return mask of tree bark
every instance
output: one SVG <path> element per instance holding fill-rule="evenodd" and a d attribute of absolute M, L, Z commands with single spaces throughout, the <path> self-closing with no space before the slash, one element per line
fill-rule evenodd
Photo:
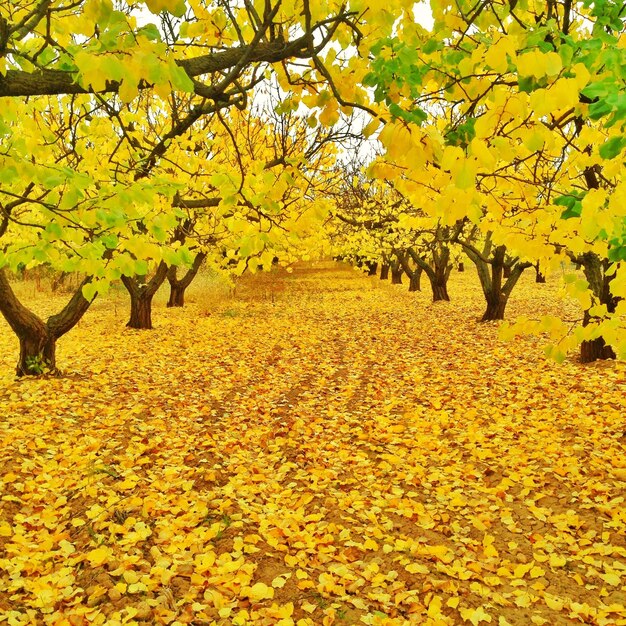
<path fill-rule="evenodd" d="M 540 271 L 539 264 L 537 264 L 533 267 L 535 267 L 536 276 L 535 277 L 535 281 L 536 283 L 545 284 L 546 282 L 546 278 L 544 274 Z"/>
<path fill-rule="evenodd" d="M 167 277 L 168 267 L 165 262 L 161 261 L 154 276 L 147 283 L 141 282 L 139 278 L 135 276 L 122 276 L 121 280 L 129 293 L 131 300 L 131 309 L 130 318 L 126 325 L 130 328 L 149 330 L 153 328 L 151 315 L 152 309 L 152 301 L 154 296 Z"/>
<path fill-rule="evenodd" d="M 593 253 L 587 253 L 578 258 L 594 295 L 600 303 L 606 305 L 608 313 L 614 313 L 620 298 L 613 296 L 609 285 L 615 275 L 607 276 L 606 271 L 609 267 L 609 262 Z M 583 364 L 599 360 L 615 359 L 616 355 L 612 347 L 606 343 L 602 336 L 595 339 L 583 341 L 580 348 L 580 360 Z M 586 310 L 583 319 L 583 326 L 588 326 L 594 319 Z"/>
<path fill-rule="evenodd" d="M 459 262 L 458 265 L 458 272 L 462 273 L 463 272 L 465 271 L 464 263 L 463 262 Z"/>
<path fill-rule="evenodd" d="M 409 277 L 409 292 L 421 291 L 421 276 L 424 269 L 418 265 L 414 268 L 411 267 L 408 260 L 408 254 L 405 252 L 394 251 L 397 257 L 399 265 Z"/>
<path fill-rule="evenodd" d="M 402 284 L 402 278 L 403 270 L 399 262 L 395 262 L 391 264 L 391 274 L 392 278 L 391 280 L 391 284 Z"/>
<path fill-rule="evenodd" d="M 441 275 L 435 275 L 434 279 L 429 276 L 430 281 L 433 295 L 433 302 L 444 301 L 450 301 L 449 295 L 447 291 L 447 281 L 442 279 Z"/>
<path fill-rule="evenodd" d="M 47 373 L 58 373 L 56 362 L 56 341 L 78 323 L 90 306 L 91 302 L 86 300 L 82 294 L 82 287 L 92 279 L 87 278 L 82 282 L 66 306 L 57 314 L 50 316 L 46 322 L 24 306 L 16 297 L 10 285 L 4 269 L 0 269 L 0 311 L 18 338 L 20 347 L 20 351 L 16 371 L 17 376 L 32 375 L 39 375 Z"/>
<path fill-rule="evenodd" d="M 167 307 L 180 307 L 184 306 L 184 299 L 186 290 L 196 276 L 206 256 L 204 252 L 197 253 L 192 266 L 181 279 L 177 279 L 177 270 L 176 266 L 171 266 L 167 273 L 167 279 L 170 285 L 170 295 L 168 300 Z"/>
<path fill-rule="evenodd" d="M 506 306 L 508 302 L 508 297 L 504 295 L 500 292 L 499 294 L 495 293 L 487 297 L 487 307 L 481 319 L 482 322 L 489 321 L 502 320 L 504 319 Z"/>
<path fill-rule="evenodd" d="M 587 340 L 582 342 L 580 348 L 580 363 L 589 363 L 598 360 L 616 359 L 616 355 L 611 346 L 607 345 L 605 341 L 601 336 L 593 340 Z M 588 325 L 591 319 L 586 311 L 582 322 L 584 326 Z"/>
<path fill-rule="evenodd" d="M 444 301 L 449 301 L 450 299 L 447 289 L 447 284 L 452 268 L 450 261 L 450 252 L 448 247 L 444 245 L 440 245 L 438 250 L 432 250 L 432 266 L 428 263 L 413 249 L 408 249 L 408 253 L 416 264 L 418 269 L 423 270 L 429 280 L 432 290 L 433 302 Z"/>
<path fill-rule="evenodd" d="M 389 276 L 389 271 L 390 269 L 389 264 L 385 263 L 384 262 L 381 266 L 380 280 L 387 280 Z"/>
<path fill-rule="evenodd" d="M 469 259 L 473 262 L 476 268 L 487 305 L 480 322 L 504 320 L 506 307 L 511 293 L 525 269 L 530 267 L 530 263 L 517 261 L 505 263 L 506 249 L 504 245 L 493 248 L 490 235 L 485 242 L 482 253 L 469 244 L 461 242 Z M 508 278 L 504 275 L 508 273 Z"/>
<path fill-rule="evenodd" d="M 423 270 L 420 268 L 416 268 L 410 277 L 409 292 L 421 291 L 421 277 Z"/>
<path fill-rule="evenodd" d="M 368 276 L 376 276 L 377 274 L 378 267 L 378 263 L 369 261 L 371 262 L 367 262 L 368 272 Z"/>

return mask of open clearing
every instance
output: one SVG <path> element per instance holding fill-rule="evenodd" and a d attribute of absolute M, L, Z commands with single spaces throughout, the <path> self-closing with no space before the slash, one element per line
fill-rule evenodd
<path fill-rule="evenodd" d="M 233 297 L 221 299 L 202 280 L 190 290 L 189 304 L 182 310 L 165 309 L 162 298 L 155 306 L 153 331 L 126 331 L 127 301 L 119 294 L 97 302 L 77 328 L 59 342 L 58 364 L 67 374 L 62 378 L 14 380 L 17 343 L 4 322 L 0 323 L 0 478 L 3 482 L 0 515 L 0 623 L 15 624 L 308 624 L 484 624 L 500 625 L 626 624 L 626 407 L 626 363 L 605 362 L 582 366 L 572 359 L 560 365 L 543 360 L 543 343 L 535 338 L 499 343 L 496 324 L 477 324 L 483 305 L 474 272 L 452 274 L 450 303 L 430 304 L 428 290 L 415 295 L 340 265 L 327 263 L 247 278 L 239 283 Z M 527 274 L 513 294 L 507 315 L 557 312 L 556 280 L 540 286 Z M 44 304 L 54 309 L 64 300 L 51 295 Z M 39 299 L 30 286 L 22 287 L 25 298 Z"/>

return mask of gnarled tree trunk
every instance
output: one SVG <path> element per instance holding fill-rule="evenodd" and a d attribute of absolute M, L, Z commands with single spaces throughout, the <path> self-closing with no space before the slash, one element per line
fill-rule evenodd
<path fill-rule="evenodd" d="M 385 263 L 384 262 L 381 266 L 380 280 L 387 280 L 389 276 L 389 272 L 390 268 L 389 264 Z"/>
<path fill-rule="evenodd" d="M 377 274 L 378 267 L 378 263 L 371 261 L 370 261 L 366 263 L 366 264 L 368 268 L 368 276 L 376 276 Z"/>
<path fill-rule="evenodd" d="M 418 265 L 414 268 L 411 267 L 408 260 L 408 254 L 404 252 L 395 251 L 400 266 L 409 277 L 409 292 L 421 291 L 421 276 L 424 269 Z"/>
<path fill-rule="evenodd" d="M 177 279 L 177 266 L 171 266 L 167 273 L 167 279 L 170 285 L 170 295 L 168 300 L 167 307 L 180 307 L 184 306 L 184 299 L 186 290 L 196 276 L 206 256 L 204 252 L 197 253 L 192 266 L 181 279 Z"/>
<path fill-rule="evenodd" d="M 450 253 L 449 249 L 446 245 L 440 244 L 438 250 L 433 250 L 432 255 L 432 266 L 428 263 L 413 249 L 408 250 L 409 254 L 419 268 L 424 271 L 430 283 L 432 291 L 433 302 L 444 301 L 449 301 L 450 299 L 447 289 L 447 284 L 452 268 L 450 261 Z"/>
<path fill-rule="evenodd" d="M 153 297 L 165 280 L 167 275 L 168 267 L 165 262 L 161 261 L 154 276 L 146 283 L 136 276 L 122 276 L 121 280 L 129 293 L 131 300 L 131 310 L 130 317 L 126 327 L 138 329 L 153 329 L 151 315 Z"/>
<path fill-rule="evenodd" d="M 487 305 L 486 309 L 481 319 L 482 322 L 504 320 L 506 307 L 511 293 L 525 269 L 531 265 L 531 263 L 515 261 L 505 262 L 506 252 L 506 247 L 502 245 L 492 248 L 491 239 L 488 235 L 482 254 L 468 244 L 463 244 L 467 256 L 475 265 Z"/>
<path fill-rule="evenodd" d="M 0 311 L 19 339 L 20 351 L 16 372 L 18 376 L 31 375 L 38 375 L 46 373 L 57 373 L 56 358 L 56 341 L 63 335 L 76 325 L 88 309 L 91 302 L 85 299 L 82 293 L 82 287 L 92 279 L 87 278 L 83 281 L 68 303 L 61 312 L 48 318 L 45 322 L 19 302 L 12 289 L 4 269 L 0 269 Z"/>

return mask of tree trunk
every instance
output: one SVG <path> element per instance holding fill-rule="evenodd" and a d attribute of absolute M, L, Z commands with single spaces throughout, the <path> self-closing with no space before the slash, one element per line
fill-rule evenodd
<path fill-rule="evenodd" d="M 546 278 L 544 274 L 540 271 L 539 264 L 537 264 L 533 267 L 535 267 L 536 276 L 535 277 L 535 282 L 538 283 L 545 284 L 546 282 Z"/>
<path fill-rule="evenodd" d="M 140 289 L 138 293 L 136 292 L 130 294 L 131 300 L 131 308 L 130 317 L 126 327 L 138 329 L 152 329 L 151 311 L 153 296 L 146 291 Z"/>
<path fill-rule="evenodd" d="M 620 298 L 613 296 L 611 292 L 610 284 L 615 274 L 607 277 L 606 272 L 610 265 L 608 261 L 593 253 L 585 253 L 580 259 L 585 276 L 594 295 L 598 300 L 600 304 L 605 304 L 609 313 L 614 313 Z M 616 355 L 612 347 L 606 343 L 602 336 L 595 339 L 583 341 L 580 348 L 580 360 L 583 364 L 599 360 L 615 359 Z M 585 310 L 583 320 L 583 326 L 588 326 L 594 318 Z"/>
<path fill-rule="evenodd" d="M 45 324 L 42 329 L 32 330 L 34 331 L 19 336 L 20 353 L 16 371 L 17 376 L 32 375 L 38 375 L 50 373 L 53 374 L 59 373 L 56 366 L 56 338 L 50 335 Z"/>
<path fill-rule="evenodd" d="M 599 360 L 615 359 L 616 355 L 611 346 L 607 346 L 604 338 L 600 337 L 594 340 L 582 341 L 580 348 L 580 359 L 581 363 L 587 363 Z"/>
<path fill-rule="evenodd" d="M 4 270 L 0 268 L 0 311 L 19 339 L 20 351 L 16 372 L 17 376 L 32 375 L 38 375 L 58 372 L 56 365 L 56 341 L 77 324 L 92 303 L 86 300 L 82 294 L 82 287 L 92 279 L 87 278 L 82 282 L 68 303 L 60 313 L 50 316 L 46 323 L 19 302 L 11 287 Z"/>
<path fill-rule="evenodd" d="M 375 262 L 369 262 L 367 263 L 368 271 L 368 276 L 376 276 L 377 274 L 378 264 Z"/>
<path fill-rule="evenodd" d="M 409 292 L 421 291 L 421 282 L 422 268 L 416 268 L 410 277 Z"/>
<path fill-rule="evenodd" d="M 458 272 L 462 273 L 463 272 L 465 271 L 464 263 L 463 262 L 459 262 L 458 265 Z"/>
<path fill-rule="evenodd" d="M 389 272 L 390 268 L 388 264 L 384 263 L 381 266 L 380 280 L 387 280 L 389 276 Z"/>
<path fill-rule="evenodd" d="M 487 307 L 485 312 L 480 322 L 502 320 L 504 319 L 506 306 L 508 301 L 508 297 L 501 293 L 492 293 L 487 298 Z"/>
<path fill-rule="evenodd" d="M 433 297 L 433 302 L 451 300 L 447 291 L 447 283 L 452 267 L 449 262 L 449 249 L 443 245 L 438 253 L 435 249 L 432 253 L 432 266 L 427 263 L 414 249 L 408 249 L 408 253 L 416 264 L 419 271 L 423 270 L 426 274 L 429 280 L 431 286 Z"/>
<path fill-rule="evenodd" d="M 168 308 L 177 307 L 183 307 L 186 287 L 182 285 L 178 282 L 174 283 L 170 282 L 170 293 L 167 305 Z"/>
<path fill-rule="evenodd" d="M 181 279 L 177 279 L 177 270 L 176 266 L 170 267 L 167 273 L 167 278 L 170 285 L 170 294 L 167 307 L 180 307 L 184 306 L 185 291 L 196 276 L 207 253 L 201 252 L 197 253 L 192 266 Z"/>
<path fill-rule="evenodd" d="M 69 275 L 69 272 L 60 272 L 53 277 L 51 284 L 51 288 L 52 292 L 56 292 L 63 287 L 65 281 Z"/>
<path fill-rule="evenodd" d="M 436 274 L 432 277 L 429 276 L 433 295 L 433 302 L 442 301 L 450 301 L 449 295 L 447 291 L 447 281 L 442 278 L 442 276 Z"/>
<path fill-rule="evenodd" d="M 140 282 L 137 276 L 122 276 L 121 279 L 129 294 L 131 299 L 131 310 L 130 317 L 126 327 L 138 329 L 152 329 L 151 309 L 154 295 L 167 277 L 168 267 L 165 262 L 161 261 L 154 276 L 146 283 Z"/>
<path fill-rule="evenodd" d="M 403 270 L 399 263 L 393 263 L 391 266 L 391 273 L 392 277 L 391 284 L 402 284 L 402 278 Z"/>
<path fill-rule="evenodd" d="M 487 237 L 482 253 L 467 244 L 464 246 L 467 256 L 475 264 L 487 306 L 480 322 L 503 320 L 505 315 L 505 310 L 511 293 L 525 269 L 530 266 L 530 263 L 519 261 L 505 265 L 506 248 L 504 245 L 492 247 L 491 238 Z M 508 278 L 503 282 L 508 269 Z"/>

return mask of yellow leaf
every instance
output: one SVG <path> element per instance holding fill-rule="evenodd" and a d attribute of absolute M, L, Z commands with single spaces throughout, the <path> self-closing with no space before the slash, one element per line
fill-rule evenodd
<path fill-rule="evenodd" d="M 457 173 L 455 180 L 456 186 L 460 189 L 468 189 L 474 187 L 476 183 L 476 175 L 477 171 L 476 162 L 472 160 L 465 159 Z"/>
<path fill-rule="evenodd" d="M 550 566 L 555 567 L 562 567 L 567 563 L 567 559 L 563 556 L 552 553 L 549 558 L 549 562 Z"/>
<path fill-rule="evenodd" d="M 308 613 L 312 613 L 316 610 L 317 606 L 307 601 L 306 601 L 301 604 L 301 608 Z"/>
<path fill-rule="evenodd" d="M 549 608 L 556 611 L 560 611 L 564 608 L 564 603 L 563 599 L 550 595 L 546 594 L 544 597 L 544 601 Z"/>
<path fill-rule="evenodd" d="M 284 587 L 287 581 L 287 580 L 283 575 L 279 575 L 281 576 L 278 576 L 273 579 L 271 584 L 273 588 L 280 588 Z"/>
<path fill-rule="evenodd" d="M 2 521 L 1 523 L 0 521 L 0 536 L 7 537 L 11 536 L 12 534 L 12 529 L 11 525 L 7 522 L 6 521 Z"/>
<path fill-rule="evenodd" d="M 418 563 L 411 563 L 405 566 L 406 571 L 412 574 L 428 574 L 430 571 L 428 567 L 422 564 Z"/>
<path fill-rule="evenodd" d="M 247 587 L 245 595 L 253 601 L 258 601 L 266 599 L 270 599 L 274 597 L 274 589 L 261 582 L 259 582 L 248 588 Z"/>
<path fill-rule="evenodd" d="M 476 626 L 481 622 L 492 622 L 492 617 L 484 611 L 483 607 L 479 607 L 475 609 L 461 609 L 460 612 L 461 616 L 465 621 L 469 621 L 475 626 Z"/>
<path fill-rule="evenodd" d="M 441 614 L 442 603 L 443 603 L 441 596 L 433 596 L 428 606 L 428 613 L 427 611 L 428 616 L 432 618 L 438 618 Z"/>
<path fill-rule="evenodd" d="M 380 119 L 375 118 L 369 122 L 363 129 L 362 133 L 365 138 L 369 138 L 370 136 L 374 134 L 379 127 L 381 123 Z"/>
<path fill-rule="evenodd" d="M 600 574 L 600 576 L 604 581 L 610 585 L 614 586 L 618 586 L 622 584 L 622 578 L 618 574 L 613 572 L 613 573 Z"/>
<path fill-rule="evenodd" d="M 102 546 L 93 550 L 92 550 L 86 554 L 86 557 L 90 562 L 92 566 L 96 567 L 101 565 L 107 561 L 110 555 L 110 551 L 108 547 Z"/>

